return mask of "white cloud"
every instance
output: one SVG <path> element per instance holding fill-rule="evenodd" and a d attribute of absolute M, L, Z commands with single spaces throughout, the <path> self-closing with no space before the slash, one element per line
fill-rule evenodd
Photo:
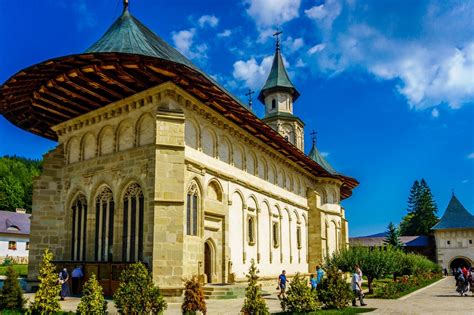
<path fill-rule="evenodd" d="M 217 34 L 218 37 L 227 37 L 231 36 L 232 32 L 231 30 L 227 29 L 222 32 Z"/>
<path fill-rule="evenodd" d="M 326 45 L 324 44 L 318 44 L 314 46 L 309 49 L 308 52 L 309 55 L 312 55 L 323 50 L 324 50 Z"/>
<path fill-rule="evenodd" d="M 438 109 L 437 108 L 433 108 L 433 110 L 431 112 L 432 117 L 434 118 L 438 118 L 440 114 Z"/>
<path fill-rule="evenodd" d="M 263 85 L 267 77 L 270 70 L 273 59 L 273 56 L 267 56 L 263 58 L 260 64 L 259 64 L 254 57 L 246 61 L 240 60 L 234 63 L 233 68 L 233 77 L 237 80 L 244 81 L 247 87 L 255 90 L 260 89 Z"/>
<path fill-rule="evenodd" d="M 206 26 L 215 27 L 218 25 L 219 21 L 219 20 L 216 16 L 212 15 L 204 15 L 199 18 L 198 23 L 201 28 Z"/>
<path fill-rule="evenodd" d="M 474 40 L 466 30 L 474 28 L 472 17 L 474 2 L 461 2 L 457 4 L 447 4 L 442 1 L 434 1 L 428 5 L 418 2 L 412 12 L 406 12 L 406 6 L 401 5 L 391 11 L 389 18 L 383 19 L 379 17 L 386 13 L 384 6 L 371 3 L 354 3 L 342 9 L 341 0 L 328 0 L 323 4 L 304 11 L 306 16 L 313 20 L 316 31 L 322 37 L 323 49 L 317 45 L 307 50 L 311 60 L 306 60 L 308 64 L 315 65 L 314 70 L 331 76 L 352 69 L 364 70 L 382 80 L 393 80 L 397 87 L 397 91 L 405 97 L 412 108 L 421 109 L 433 107 L 445 103 L 453 109 L 474 101 Z M 449 31 L 445 28 L 450 25 Z"/>
<path fill-rule="evenodd" d="M 474 152 L 470 153 L 467 157 L 469 159 L 474 159 Z"/>
<path fill-rule="evenodd" d="M 299 58 L 296 63 L 295 66 L 299 68 L 306 67 L 306 63 L 304 63 L 304 61 L 300 58 Z"/>
<path fill-rule="evenodd" d="M 469 180 L 467 179 L 465 179 L 461 181 L 463 182 L 461 183 L 465 184 L 469 183 Z"/>
<path fill-rule="evenodd" d="M 325 158 L 329 156 L 331 154 L 328 152 L 320 152 L 320 155 Z"/>
<path fill-rule="evenodd" d="M 304 42 L 303 38 L 296 38 L 294 39 L 290 36 L 286 38 L 286 39 L 282 44 L 283 48 L 285 52 L 293 53 L 297 51 L 299 49 L 304 46 Z"/>
<path fill-rule="evenodd" d="M 270 36 L 274 31 L 272 28 L 279 26 L 298 17 L 301 0 L 245 0 L 247 14 L 254 20 L 260 33 L 259 41 L 263 41 Z"/>
<path fill-rule="evenodd" d="M 187 30 L 182 30 L 178 32 L 173 32 L 172 37 L 175 47 L 182 53 L 189 58 L 194 59 L 200 59 L 207 58 L 206 52 L 208 48 L 206 44 L 194 45 L 194 37 L 197 31 L 193 28 Z"/>

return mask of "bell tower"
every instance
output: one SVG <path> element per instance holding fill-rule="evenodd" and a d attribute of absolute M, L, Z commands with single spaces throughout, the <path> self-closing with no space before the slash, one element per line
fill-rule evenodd
<path fill-rule="evenodd" d="M 294 145 L 302 151 L 304 151 L 304 124 L 301 119 L 293 115 L 293 104 L 300 95 L 290 80 L 286 71 L 281 53 L 280 40 L 281 31 L 277 31 L 274 35 L 276 38 L 276 46 L 275 53 L 271 69 L 268 77 L 257 98 L 262 102 L 265 107 L 265 115 L 262 120 L 283 136 L 288 141 Z"/>

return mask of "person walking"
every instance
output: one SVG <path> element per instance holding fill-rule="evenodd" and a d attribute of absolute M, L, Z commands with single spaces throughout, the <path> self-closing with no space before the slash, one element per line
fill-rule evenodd
<path fill-rule="evenodd" d="M 70 295 L 69 284 L 68 285 L 69 275 L 67 271 L 67 268 L 64 268 L 59 274 L 59 282 L 61 285 L 60 298 L 63 302 L 64 298 Z"/>
<path fill-rule="evenodd" d="M 316 268 L 316 285 L 319 285 L 321 283 L 324 276 L 324 272 L 320 266 L 318 265 Z"/>
<path fill-rule="evenodd" d="M 280 275 L 279 274 L 278 281 L 278 285 L 277 289 L 281 290 L 279 291 L 281 292 L 277 295 L 279 299 L 287 297 L 286 296 L 286 285 L 288 281 L 286 277 L 286 272 L 284 269 Z"/>
<path fill-rule="evenodd" d="M 82 270 L 82 266 L 80 265 L 79 265 L 71 272 L 72 284 L 72 294 L 75 295 L 79 294 L 79 289 L 81 281 L 81 280 L 84 276 L 84 274 Z"/>
<path fill-rule="evenodd" d="M 354 294 L 353 297 L 352 302 L 352 306 L 357 306 L 356 303 L 356 298 L 358 298 L 361 306 L 365 306 L 368 304 L 365 304 L 363 298 L 363 294 L 361 284 L 361 279 L 360 272 L 361 274 L 360 267 L 359 269 L 356 265 L 355 271 L 352 276 L 351 285 L 352 290 Z"/>
<path fill-rule="evenodd" d="M 316 290 L 317 286 L 317 282 L 316 278 L 314 274 L 311 274 L 310 279 L 311 291 L 312 291 Z"/>

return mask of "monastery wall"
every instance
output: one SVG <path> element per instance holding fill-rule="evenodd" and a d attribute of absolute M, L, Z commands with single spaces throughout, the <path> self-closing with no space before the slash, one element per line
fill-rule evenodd
<path fill-rule="evenodd" d="M 457 230 L 435 230 L 436 250 L 437 251 L 438 263 L 444 268 L 450 271 L 450 263 L 456 258 L 463 258 L 468 260 L 472 264 L 474 264 L 474 229 L 461 229 Z"/>

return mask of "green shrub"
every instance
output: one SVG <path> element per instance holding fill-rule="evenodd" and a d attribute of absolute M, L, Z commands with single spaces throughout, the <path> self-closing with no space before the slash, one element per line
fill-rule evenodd
<path fill-rule="evenodd" d="M 58 299 L 61 286 L 58 281 L 58 274 L 56 271 L 56 267 L 52 264 L 53 256 L 52 252 L 46 249 L 43 255 L 43 260 L 40 267 L 38 279 L 40 280 L 39 288 L 35 295 L 34 299 L 27 313 L 36 314 L 49 314 L 59 312 L 61 309 Z"/>
<path fill-rule="evenodd" d="M 298 272 L 295 276 L 290 283 L 290 286 L 287 292 L 287 296 L 282 299 L 281 303 L 281 307 L 283 311 L 295 313 L 311 312 L 319 309 L 321 305 L 320 304 L 317 297 L 316 291 L 312 291 L 308 286 L 305 278 L 300 276 Z"/>
<path fill-rule="evenodd" d="M 341 309 L 346 308 L 349 303 L 351 302 L 353 293 L 350 287 L 350 285 L 343 276 L 344 275 L 334 268 L 329 268 L 326 273 L 326 275 L 318 286 L 317 289 L 317 294 L 320 302 L 324 304 L 326 308 L 333 309 Z"/>
<path fill-rule="evenodd" d="M 13 265 L 13 259 L 9 257 L 5 257 L 3 261 L 2 266 L 9 266 Z"/>
<path fill-rule="evenodd" d="M 95 274 L 92 274 L 88 281 L 84 284 L 83 291 L 83 295 L 77 308 L 77 314 L 107 314 L 107 303 L 104 298 L 103 294 L 103 290 L 98 281 Z"/>
<path fill-rule="evenodd" d="M 185 281 L 185 286 L 184 299 L 183 303 L 181 307 L 183 314 L 196 314 L 197 311 L 201 311 L 205 315 L 207 312 L 206 302 L 205 301 L 203 288 L 201 284 L 196 276 L 195 276 Z"/>
<path fill-rule="evenodd" d="M 160 314 L 167 308 L 167 304 L 160 294 L 158 287 L 154 286 L 152 278 L 146 267 L 140 262 L 131 265 L 123 271 L 120 277 L 120 284 L 113 297 L 116 306 L 120 314 L 134 315 L 139 314 Z"/>
<path fill-rule="evenodd" d="M 241 310 L 242 313 L 246 315 L 251 314 L 255 314 L 262 315 L 269 314 L 269 311 L 265 301 L 261 296 L 260 288 L 257 284 L 258 276 L 259 271 L 255 265 L 254 259 L 252 259 L 251 264 L 249 268 L 249 272 L 246 276 L 248 280 L 248 285 L 246 289 L 244 304 Z"/>
<path fill-rule="evenodd" d="M 23 297 L 23 293 L 18 282 L 18 274 L 12 267 L 8 267 L 5 281 L 0 296 L 0 310 L 16 310 L 20 311 L 24 308 L 25 300 Z"/>

